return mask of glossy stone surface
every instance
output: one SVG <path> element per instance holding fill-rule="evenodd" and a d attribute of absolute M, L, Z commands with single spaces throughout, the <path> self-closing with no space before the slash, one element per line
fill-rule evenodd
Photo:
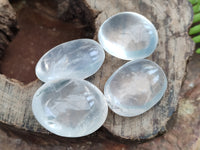
<path fill-rule="evenodd" d="M 45 54 L 42 57 L 38 62 L 35 69 L 37 77 L 44 82 L 45 82 L 61 78 L 71 78 L 84 79 L 96 73 L 103 63 L 105 56 L 104 50 L 103 49 L 100 44 L 99 45 L 96 41 L 89 39 L 77 39 L 79 40 L 75 40 L 61 44 L 53 48 Z"/>
<path fill-rule="evenodd" d="M 88 81 L 75 79 L 62 79 L 60 80 L 48 82 L 38 89 L 33 98 L 32 106 L 32 110 L 35 117 L 41 125 L 49 131 L 57 135 L 67 137 L 79 137 L 87 135 L 92 133 L 102 126 L 107 117 L 108 107 L 104 96 L 100 90 Z"/>
<path fill-rule="evenodd" d="M 156 30 L 154 26 L 148 19 L 141 15 L 136 13 L 130 12 L 124 12 L 117 14 L 107 19 L 101 26 L 99 30 L 98 37 L 99 42 L 108 53 L 116 57 L 127 60 L 133 60 L 147 57 L 152 54 L 156 47 L 158 42 L 158 35 Z"/>
<path fill-rule="evenodd" d="M 141 114 L 145 112 L 155 105 L 162 97 L 166 90 L 167 86 L 167 80 L 165 75 L 162 69 L 155 63 L 149 60 L 143 59 L 138 59 L 140 60 L 131 61 L 122 66 L 115 72 L 111 76 L 107 81 L 104 88 L 104 93 L 107 99 L 109 107 L 116 113 L 121 116 L 130 117 L 136 116 Z"/>

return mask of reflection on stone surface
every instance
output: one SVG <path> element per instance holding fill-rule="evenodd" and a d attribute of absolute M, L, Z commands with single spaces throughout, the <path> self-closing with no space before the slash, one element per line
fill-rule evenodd
<path fill-rule="evenodd" d="M 144 59 L 133 61 L 127 63 L 118 69 L 107 81 L 104 89 L 104 93 L 107 99 L 109 107 L 116 113 L 119 115 L 128 117 L 135 116 L 145 112 L 155 105 L 159 101 L 163 95 L 167 87 L 167 80 L 165 75 L 162 69 L 158 65 L 151 61 Z"/>
<path fill-rule="evenodd" d="M 84 79 L 92 75 L 100 68 L 103 63 L 105 56 L 103 48 L 95 41 L 90 39 L 80 39 L 61 44 L 55 47 L 48 52 L 41 58 L 36 66 L 36 74 L 39 79 L 45 82 L 50 81 L 61 78 L 73 78 Z"/>
<path fill-rule="evenodd" d="M 99 41 L 105 50 L 112 55 L 119 58 L 127 60 L 131 60 L 135 59 L 144 58 L 152 54 L 156 47 L 157 46 L 158 38 L 157 32 L 153 24 L 147 19 L 143 16 L 139 14 L 130 12 L 124 12 L 113 16 L 105 21 L 101 26 L 99 30 L 98 37 Z"/>
<path fill-rule="evenodd" d="M 104 122 L 107 116 L 107 110 L 108 112 L 107 104 L 105 100 L 104 96 L 99 89 L 87 81 L 75 79 L 64 79 L 45 83 L 42 87 L 38 89 L 34 96 L 32 106 L 33 112 L 36 118 L 40 123 L 44 127 L 51 132 L 58 135 L 68 137 L 78 137 L 87 135 L 97 130 Z"/>

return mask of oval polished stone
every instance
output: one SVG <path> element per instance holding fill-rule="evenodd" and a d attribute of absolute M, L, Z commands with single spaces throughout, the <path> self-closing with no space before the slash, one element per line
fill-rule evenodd
<path fill-rule="evenodd" d="M 155 105 L 162 97 L 166 90 L 167 86 L 167 80 L 165 75 L 162 69 L 155 63 L 149 60 L 143 59 L 138 59 L 140 60 L 131 61 L 122 66 L 115 72 L 112 75 L 107 81 L 104 88 L 104 93 L 107 99 L 108 104 L 111 109 L 120 116 L 131 117 L 139 115 L 145 112 Z"/>
<path fill-rule="evenodd" d="M 60 79 L 60 80 L 48 82 L 38 89 L 33 98 L 32 106 L 32 110 L 35 117 L 41 125 L 49 131 L 57 135 L 65 137 L 79 137 L 87 135 L 92 133 L 102 126 L 107 117 L 108 107 L 104 96 L 100 90 L 95 86 L 89 82 L 84 80 L 72 79 Z"/>
<path fill-rule="evenodd" d="M 89 39 L 78 39 L 61 44 L 53 48 L 41 57 L 41 58 L 38 62 L 35 69 L 36 75 L 41 81 L 45 82 L 65 77 L 66 78 L 73 78 L 84 79 L 96 73 L 103 63 L 105 56 L 104 50 L 103 49 L 100 44 L 99 45 L 96 41 Z"/>
<path fill-rule="evenodd" d="M 98 39 L 100 43 L 107 52 L 112 55 L 119 58 L 127 60 L 133 60 L 147 57 L 152 54 L 156 47 L 158 42 L 158 36 L 157 31 L 154 26 L 148 19 L 141 15 L 136 13 L 130 12 L 123 12 L 118 14 L 117 14 L 107 19 L 101 26 L 98 33 Z"/>

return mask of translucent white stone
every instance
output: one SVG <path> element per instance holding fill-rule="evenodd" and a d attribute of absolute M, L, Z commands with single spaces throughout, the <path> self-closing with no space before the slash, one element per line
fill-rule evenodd
<path fill-rule="evenodd" d="M 155 105 L 162 97 L 166 90 L 167 86 L 167 80 L 165 75 L 162 69 L 155 63 L 149 60 L 143 59 L 138 59 L 140 60 L 131 61 L 120 67 L 117 71 L 113 73 L 111 77 L 108 79 L 104 88 L 104 93 L 107 99 L 109 107 L 116 113 L 121 116 L 130 117 L 136 116 L 141 114 L 145 112 Z"/>
<path fill-rule="evenodd" d="M 45 82 L 65 77 L 66 78 L 73 78 L 84 79 L 92 75 L 100 68 L 103 63 L 105 56 L 104 50 L 103 49 L 100 44 L 99 45 L 96 41 L 89 39 L 77 39 L 79 40 L 75 40 L 61 44 L 53 48 L 44 55 L 41 58 L 38 62 L 35 69 L 37 77 L 44 82 Z"/>
<path fill-rule="evenodd" d="M 67 137 L 79 137 L 87 135 L 97 130 L 103 124 L 107 117 L 108 107 L 104 96 L 100 90 L 88 81 L 75 79 L 59 79 L 61 80 L 47 82 L 43 86 L 38 89 L 33 98 L 32 106 L 32 110 L 36 118 L 41 125 L 49 131 L 57 135 Z"/>
<path fill-rule="evenodd" d="M 158 42 L 158 36 L 157 31 L 154 26 L 148 19 L 141 15 L 136 13 L 130 12 L 123 12 L 118 14 L 117 14 L 107 19 L 101 26 L 99 30 L 98 37 L 99 42 L 108 53 L 116 57 L 127 60 L 132 60 L 137 59 L 144 58 L 152 54 L 156 47 Z"/>

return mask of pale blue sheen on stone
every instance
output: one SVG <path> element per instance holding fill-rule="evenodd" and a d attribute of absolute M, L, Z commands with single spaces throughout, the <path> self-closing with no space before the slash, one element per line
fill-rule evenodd
<path fill-rule="evenodd" d="M 106 119 L 108 111 L 108 107 L 104 96 L 100 90 L 95 86 L 89 82 L 84 80 L 74 79 L 59 79 L 61 80 L 51 81 L 46 83 L 41 87 L 37 90 L 33 98 L 32 106 L 32 110 L 35 117 L 41 125 L 49 131 L 57 135 L 65 137 L 79 137 L 87 135 L 92 133 L 102 126 Z"/>
<path fill-rule="evenodd" d="M 161 99 L 165 92 L 167 87 L 167 80 L 165 74 L 161 68 L 155 63 L 149 60 L 143 59 L 138 59 L 140 60 L 131 61 L 122 66 L 116 71 L 115 71 L 107 81 L 104 88 L 104 93 L 106 97 L 109 107 L 117 114 L 121 116 L 130 117 L 136 116 L 141 114 L 145 112 L 154 106 Z"/>
<path fill-rule="evenodd" d="M 53 48 L 41 57 L 36 66 L 35 71 L 37 76 L 41 81 L 46 82 L 57 79 L 62 78 L 71 78 L 84 79 L 92 75 L 97 72 L 103 63 L 105 56 L 104 50 L 103 49 L 100 44 L 99 45 L 96 41 L 89 39 L 78 39 L 61 44 Z"/>
<path fill-rule="evenodd" d="M 112 55 L 119 58 L 127 60 L 133 60 L 138 59 L 145 58 L 152 54 L 156 47 L 158 42 L 158 36 L 156 28 L 154 26 L 148 19 L 141 15 L 133 12 L 123 12 L 118 14 L 117 14 L 107 19 L 101 26 L 98 33 L 98 39 L 100 43 L 107 52 Z"/>

